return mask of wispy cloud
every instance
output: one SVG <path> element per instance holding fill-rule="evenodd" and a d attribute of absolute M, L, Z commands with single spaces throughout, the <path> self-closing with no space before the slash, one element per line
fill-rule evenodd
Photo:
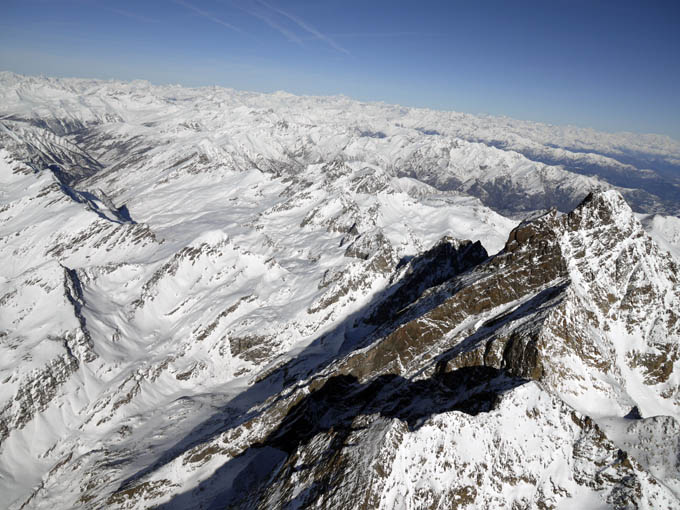
<path fill-rule="evenodd" d="M 174 4 L 175 3 L 184 7 L 207 19 L 239 33 L 244 33 L 241 29 L 219 18 L 208 12 L 203 10 L 196 6 L 190 3 L 183 0 L 174 0 Z"/>
<path fill-rule="evenodd" d="M 242 6 L 238 5 L 236 7 L 253 16 L 259 19 L 282 34 L 287 39 L 292 42 L 302 45 L 302 39 L 296 34 L 290 30 L 273 20 L 269 13 L 262 12 L 256 9 L 248 9 Z"/>
<path fill-rule="evenodd" d="M 434 33 L 402 31 L 400 32 L 366 32 L 344 33 L 339 33 L 327 34 L 332 37 L 343 38 L 387 38 L 410 37 L 441 37 L 445 34 Z"/>
<path fill-rule="evenodd" d="M 294 23 L 299 28 L 314 36 L 317 40 L 322 40 L 334 49 L 342 53 L 349 55 L 349 51 L 340 45 L 327 35 L 321 32 L 300 18 L 282 9 L 273 6 L 262 0 L 256 0 L 257 3 L 266 8 L 269 12 L 276 13 Z M 271 26 L 279 31 L 290 40 L 302 44 L 301 37 L 272 20 L 270 16 L 248 11 L 253 15 L 264 21 Z"/>
<path fill-rule="evenodd" d="M 130 11 L 121 9 L 108 7 L 103 7 L 107 10 L 114 13 L 134 20 L 139 21 L 146 23 L 159 23 L 159 21 L 155 19 L 149 18 Z"/>
<path fill-rule="evenodd" d="M 414 32 L 402 31 L 400 32 L 359 32 L 337 33 L 326 34 L 328 37 L 344 39 L 381 38 L 419 37 L 423 38 L 430 37 L 435 38 L 444 36 L 444 34 L 436 33 Z M 319 40 L 319 37 L 312 35 L 302 37 L 302 41 Z"/>

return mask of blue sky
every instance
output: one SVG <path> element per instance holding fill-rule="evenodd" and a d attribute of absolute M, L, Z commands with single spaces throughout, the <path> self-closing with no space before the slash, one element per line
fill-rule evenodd
<path fill-rule="evenodd" d="M 0 68 L 26 74 L 148 80 L 155 83 L 178 83 L 190 86 L 215 85 L 266 92 L 278 90 L 315 95 L 344 94 L 354 98 L 475 113 L 486 113 L 558 124 L 570 124 L 612 131 L 657 132 L 680 138 L 680 2 L 591 2 L 549 0 L 532 2 L 378 1 L 173 0 L 140 2 L 4 0 L 0 22 Z"/>

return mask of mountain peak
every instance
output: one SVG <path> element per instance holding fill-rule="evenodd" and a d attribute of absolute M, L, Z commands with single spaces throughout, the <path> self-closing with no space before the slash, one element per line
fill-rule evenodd
<path fill-rule="evenodd" d="M 611 189 L 609 190 L 603 190 L 591 191 L 583 200 L 569 215 L 572 220 L 578 220 L 578 228 L 588 228 L 593 226 L 597 223 L 606 224 L 616 223 L 622 225 L 633 220 L 633 211 L 619 191 Z"/>

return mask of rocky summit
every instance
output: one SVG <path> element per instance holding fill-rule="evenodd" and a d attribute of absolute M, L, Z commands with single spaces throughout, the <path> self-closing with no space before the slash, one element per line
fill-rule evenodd
<path fill-rule="evenodd" d="M 528 132 L 552 133 L 544 126 L 515 125 L 514 147 L 500 148 L 489 140 L 500 132 L 490 119 L 354 102 L 346 98 L 304 98 L 282 94 L 250 94 L 215 88 L 197 90 L 132 83 L 36 78 L 0 73 L 0 484 L 1 508 L 450 509 L 680 509 L 680 276 L 676 189 L 649 170 L 641 187 L 620 187 L 624 175 L 640 170 L 592 151 L 590 176 L 579 165 L 585 154 L 559 149 L 559 139 L 540 147 Z M 677 149 L 659 140 L 637 149 L 672 159 Z M 553 164 L 538 161 L 537 153 L 563 158 Z"/>

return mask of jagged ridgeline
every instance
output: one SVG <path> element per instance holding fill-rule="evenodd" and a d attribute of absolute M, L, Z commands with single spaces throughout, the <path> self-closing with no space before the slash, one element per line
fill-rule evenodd
<path fill-rule="evenodd" d="M 0 484 L 0 508 L 469 509 L 680 508 L 680 272 L 675 258 L 680 219 L 653 213 L 678 211 L 673 177 L 635 167 L 641 160 L 672 166 L 677 151 L 671 140 L 600 134 L 578 153 L 580 134 L 466 116 L 359 103 L 343 98 L 306 98 L 99 81 L 28 78 L 0 72 Z M 526 216 L 522 223 L 501 213 Z"/>

